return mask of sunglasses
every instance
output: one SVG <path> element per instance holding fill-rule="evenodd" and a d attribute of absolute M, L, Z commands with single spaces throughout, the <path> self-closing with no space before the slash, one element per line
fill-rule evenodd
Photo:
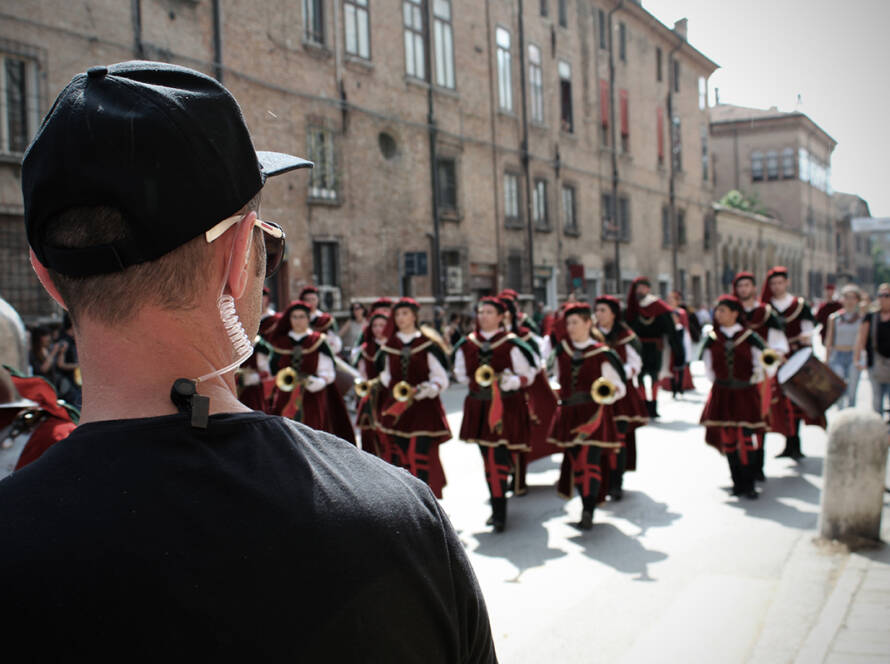
<path fill-rule="evenodd" d="M 886 293 L 886 292 L 884 293 L 879 293 L 878 296 L 880 298 L 890 298 L 890 293 Z"/>
<path fill-rule="evenodd" d="M 257 218 L 253 226 L 260 228 L 263 232 L 266 256 L 266 264 L 265 279 L 272 277 L 281 266 L 285 253 L 285 246 L 286 236 L 284 230 L 277 224 Z M 207 242 L 211 243 L 220 237 L 231 227 L 243 219 L 244 215 L 239 214 L 225 219 L 204 233 Z"/>

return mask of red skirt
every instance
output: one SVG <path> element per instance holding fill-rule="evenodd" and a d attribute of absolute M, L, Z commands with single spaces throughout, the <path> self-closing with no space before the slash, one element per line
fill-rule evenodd
<path fill-rule="evenodd" d="M 644 425 L 648 423 L 648 413 L 645 403 L 638 390 L 631 381 L 626 381 L 626 395 L 612 405 L 615 420 L 619 422 L 623 421 L 628 422 L 628 431 Z"/>
<path fill-rule="evenodd" d="M 695 391 L 695 386 L 693 382 L 689 365 L 687 364 L 684 368 L 682 379 L 682 387 L 683 391 Z M 672 389 L 671 380 L 670 376 L 662 379 L 659 384 L 660 388 L 668 391 Z"/>
<path fill-rule="evenodd" d="M 478 398 L 472 392 L 465 398 L 460 438 L 466 442 L 475 443 L 485 446 L 495 446 L 506 445 L 510 450 L 525 451 L 530 450 L 529 441 L 530 418 L 524 395 L 520 390 L 512 392 L 502 392 L 503 411 L 500 431 L 492 431 L 488 422 L 491 400 Z"/>
<path fill-rule="evenodd" d="M 749 429 L 753 431 L 763 430 L 767 427 L 761 409 L 760 385 L 754 384 L 741 388 L 731 388 L 714 384 L 712 388 L 702 414 L 700 423 L 706 427 L 706 442 L 716 447 L 722 452 L 725 444 L 731 442 L 741 442 L 742 429 Z"/>
<path fill-rule="evenodd" d="M 591 401 L 573 405 L 561 405 L 557 411 L 549 438 L 549 442 L 561 447 L 568 447 L 576 445 L 594 445 L 602 447 L 616 448 L 621 446 L 620 438 L 616 425 L 611 404 L 602 406 Z M 582 434 L 572 430 L 585 425 L 596 415 L 599 409 L 602 409 L 597 427 L 589 434 Z"/>
<path fill-rule="evenodd" d="M 322 431 L 330 431 L 330 419 L 327 401 L 327 389 L 316 392 L 311 392 L 303 388 L 301 392 L 302 404 L 297 413 L 292 416 L 293 420 L 300 422 L 311 428 Z M 288 392 L 280 390 L 276 387 L 273 392 L 271 399 L 272 404 L 270 412 L 276 415 L 282 415 L 291 400 L 294 396 L 294 392 Z"/>
<path fill-rule="evenodd" d="M 531 385 L 525 390 L 527 406 L 530 420 L 530 436 L 529 445 L 531 449 L 527 457 L 527 462 L 531 462 L 541 458 L 547 457 L 559 450 L 547 440 L 558 405 L 558 401 L 550 386 L 544 371 L 539 371 Z"/>
<path fill-rule="evenodd" d="M 387 389 L 383 394 L 380 407 L 380 413 L 377 429 L 384 434 L 406 438 L 418 437 L 422 436 L 432 438 L 434 442 L 442 443 L 450 440 L 452 436 L 440 397 L 409 401 L 407 408 L 399 414 L 385 414 L 388 409 L 397 403 L 392 394 L 391 389 Z"/>

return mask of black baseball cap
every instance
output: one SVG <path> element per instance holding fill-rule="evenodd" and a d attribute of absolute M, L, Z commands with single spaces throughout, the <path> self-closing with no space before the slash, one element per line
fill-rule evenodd
<path fill-rule="evenodd" d="M 218 81 L 199 72 L 173 64 L 144 61 L 132 61 L 96 67 L 75 76 L 57 98 L 25 154 L 22 169 L 25 222 L 29 244 L 42 264 L 67 276 L 85 276 L 108 273 L 156 259 L 196 237 L 239 210 L 259 192 L 268 177 L 313 165 L 309 161 L 283 153 L 255 151 L 238 103 Z M 46 221 L 69 208 L 107 205 L 120 210 L 128 223 L 127 236 L 113 243 L 81 248 L 66 248 L 48 245 L 45 238 Z"/>

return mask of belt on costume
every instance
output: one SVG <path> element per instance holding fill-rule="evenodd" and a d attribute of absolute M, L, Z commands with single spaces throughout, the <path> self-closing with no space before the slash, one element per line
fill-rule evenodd
<path fill-rule="evenodd" d="M 588 392 L 575 392 L 567 398 L 561 400 L 561 405 L 571 406 L 574 405 L 579 405 L 593 402 L 592 395 Z"/>
<path fill-rule="evenodd" d="M 492 391 L 490 387 L 477 390 L 469 390 L 468 396 L 471 398 L 482 401 L 492 401 Z M 501 390 L 502 396 L 510 396 L 518 393 L 518 390 L 507 391 L 505 390 Z"/>
<path fill-rule="evenodd" d="M 663 346 L 663 338 L 660 337 L 656 338 L 640 338 L 641 343 L 649 343 L 654 344 L 660 348 Z"/>
<path fill-rule="evenodd" d="M 716 379 L 714 384 L 721 387 L 732 389 L 741 389 L 750 387 L 754 384 L 748 381 L 742 381 L 733 379 L 729 380 Z"/>

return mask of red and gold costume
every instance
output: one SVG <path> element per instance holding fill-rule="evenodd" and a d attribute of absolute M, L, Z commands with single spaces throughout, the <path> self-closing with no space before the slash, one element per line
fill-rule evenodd
<path fill-rule="evenodd" d="M 407 307 L 417 312 L 420 306 L 409 298 L 403 298 L 394 304 L 389 324 L 390 335 L 378 355 L 379 378 L 383 389 L 377 430 L 389 436 L 392 443 L 392 463 L 404 467 L 412 474 L 428 483 L 436 496 L 441 499 L 446 480 L 439 456 L 439 445 L 451 439 L 452 435 L 439 394 L 448 386 L 447 370 L 448 362 L 444 351 L 437 342 L 418 330 L 412 333 L 394 332 L 394 314 L 398 308 Z M 407 383 L 408 395 L 404 402 L 397 399 L 394 391 L 401 383 Z"/>
<path fill-rule="evenodd" d="M 392 463 L 392 453 L 388 436 L 377 429 L 381 412 L 380 408 L 383 391 L 379 379 L 380 371 L 377 365 L 377 356 L 386 340 L 374 339 L 371 333 L 371 326 L 375 319 L 388 320 L 389 314 L 388 310 L 373 310 L 364 333 L 365 340 L 361 342 L 357 364 L 360 375 L 368 385 L 368 393 L 360 398 L 357 407 L 357 427 L 360 431 L 362 449 Z"/>
<path fill-rule="evenodd" d="M 761 354 L 766 345 L 758 335 L 737 322 L 731 327 L 718 327 L 709 333 L 705 340 L 702 353 L 706 373 L 712 381 L 712 387 L 700 420 L 706 428 L 706 442 L 727 456 L 733 481 L 735 495 L 757 496 L 754 488 L 756 460 L 754 454 L 758 448 L 754 434 L 765 429 L 766 425 L 761 404 L 761 391 L 760 386 L 762 369 Z M 718 303 L 742 314 L 742 305 L 736 297 L 727 295 L 720 298 Z"/>
<path fill-rule="evenodd" d="M 565 450 L 558 490 L 564 498 L 570 498 L 573 485 L 577 487 L 582 499 L 583 509 L 591 520 L 602 482 L 601 458 L 604 450 L 617 450 L 623 446 L 614 415 L 614 402 L 626 394 L 626 379 L 619 356 L 606 345 L 592 338 L 578 345 L 566 337 L 556 349 L 556 366 L 560 389 L 560 404 L 551 428 L 550 442 Z M 605 379 L 615 387 L 615 397 L 608 403 L 597 403 L 591 394 L 594 383 L 601 378 Z M 589 305 L 576 305 L 565 310 L 566 317 L 577 311 L 585 311 L 590 316 Z"/>

